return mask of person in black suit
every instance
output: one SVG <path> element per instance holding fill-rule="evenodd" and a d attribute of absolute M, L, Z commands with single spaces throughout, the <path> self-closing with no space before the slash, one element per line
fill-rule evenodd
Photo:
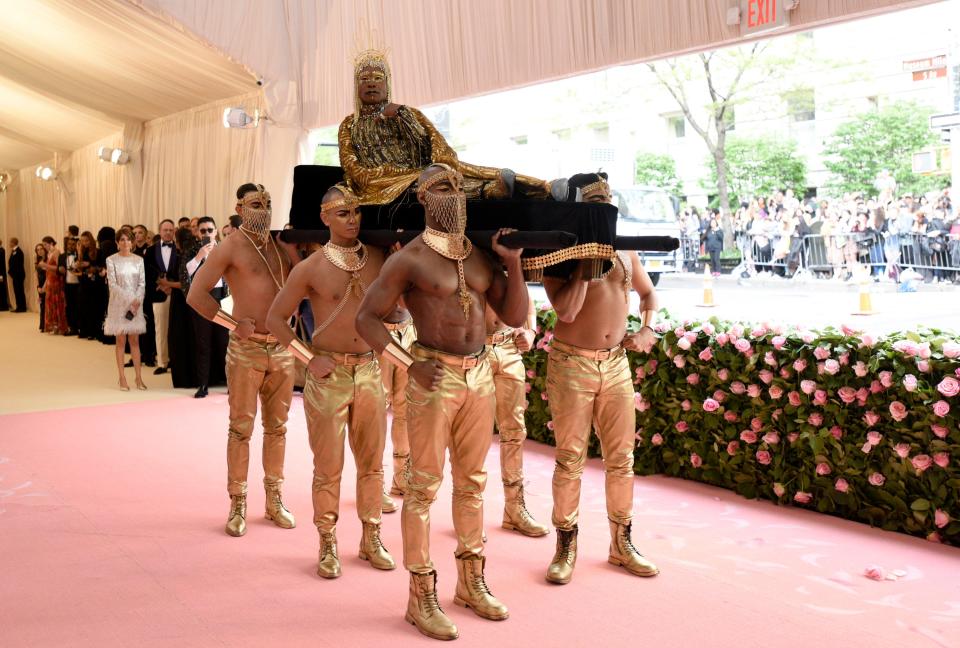
<path fill-rule="evenodd" d="M 146 272 L 146 301 L 151 305 L 150 309 L 153 317 L 157 368 L 153 371 L 155 375 L 167 373 L 170 361 L 168 336 L 170 318 L 171 292 L 180 289 L 179 275 L 180 257 L 174 241 L 175 227 L 172 220 L 165 219 L 159 223 L 159 241 L 148 248 L 144 257 Z"/>
<path fill-rule="evenodd" d="M 24 283 L 26 275 L 25 271 L 23 251 L 19 247 L 19 242 L 17 238 L 11 238 L 8 266 L 8 277 L 13 286 L 14 299 L 15 305 L 14 312 L 26 312 L 26 299 L 24 289 Z"/>
<path fill-rule="evenodd" d="M 0 310 L 5 311 L 9 309 L 8 296 L 8 290 L 7 286 L 8 282 L 7 276 L 6 253 L 1 240 L 0 243 Z"/>
<path fill-rule="evenodd" d="M 146 332 L 140 335 L 138 341 L 142 359 L 143 365 L 149 367 L 154 367 L 156 363 L 156 357 L 157 351 L 156 347 L 155 320 L 152 305 L 149 294 L 152 286 L 147 278 L 146 293 L 142 308 L 146 324 Z M 148 233 L 146 226 L 139 224 L 133 227 L 134 240 L 133 253 L 143 259 L 145 269 L 149 264 L 147 255 L 152 247 L 151 242 L 147 239 Z"/>

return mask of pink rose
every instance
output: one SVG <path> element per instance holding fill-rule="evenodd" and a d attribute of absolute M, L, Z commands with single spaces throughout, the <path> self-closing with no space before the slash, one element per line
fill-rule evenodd
<path fill-rule="evenodd" d="M 945 400 L 940 400 L 933 404 L 933 411 L 935 415 L 942 418 L 947 416 L 950 411 L 950 406 Z"/>
<path fill-rule="evenodd" d="M 871 485 L 876 486 L 881 486 L 885 483 L 886 479 L 884 475 L 878 472 L 874 472 L 868 477 L 868 481 Z"/>
<path fill-rule="evenodd" d="M 789 443 L 792 443 L 796 442 L 799 437 L 799 433 L 795 432 L 789 433 L 787 438 Z"/>
<path fill-rule="evenodd" d="M 857 377 L 863 377 L 867 375 L 868 371 L 866 364 L 861 361 L 859 361 L 852 366 Z"/>
<path fill-rule="evenodd" d="M 832 470 L 829 464 L 821 462 L 816 465 L 816 474 L 819 476 L 825 476 L 831 474 Z"/>
<path fill-rule="evenodd" d="M 691 344 L 697 340 L 698 334 L 696 331 L 688 331 L 684 334 L 684 338 L 688 340 Z"/>
<path fill-rule="evenodd" d="M 794 501 L 801 504 L 805 504 L 809 503 L 812 499 L 812 493 L 799 491 L 794 494 Z"/>
<path fill-rule="evenodd" d="M 930 373 L 930 366 L 928 360 L 919 360 L 917 363 L 917 367 L 920 372 L 925 373 Z"/>
<path fill-rule="evenodd" d="M 873 380 L 871 383 L 869 388 L 871 393 L 878 394 L 882 392 L 883 388 L 879 380 Z"/>
<path fill-rule="evenodd" d="M 655 372 L 658 366 L 658 361 L 655 359 L 649 359 L 646 364 L 646 370 L 649 374 Z"/>
<path fill-rule="evenodd" d="M 781 350 L 785 344 L 787 340 L 785 336 L 781 335 L 776 335 L 778 336 L 773 337 L 771 341 L 773 346 L 777 350 Z"/>
<path fill-rule="evenodd" d="M 663 438 L 661 434 L 657 433 L 655 433 L 651 438 L 651 443 L 656 446 L 660 446 L 663 442 Z"/>
<path fill-rule="evenodd" d="M 839 396 L 842 401 L 848 405 L 857 399 L 857 391 L 852 387 L 848 387 L 844 386 L 837 390 L 837 396 Z"/>
<path fill-rule="evenodd" d="M 686 337 L 682 337 L 677 340 L 677 347 L 685 351 L 691 349 L 691 343 Z"/>
<path fill-rule="evenodd" d="M 809 331 L 803 331 L 800 335 L 803 342 L 807 344 L 811 344 L 816 338 L 815 334 Z"/>
<path fill-rule="evenodd" d="M 751 350 L 751 345 L 749 341 L 744 338 L 739 338 L 734 344 L 735 349 L 741 353 L 745 353 Z"/>
<path fill-rule="evenodd" d="M 876 342 L 876 338 L 872 335 L 868 334 L 862 334 L 860 341 L 860 347 L 870 347 L 874 346 Z"/>
<path fill-rule="evenodd" d="M 762 438 L 763 441 L 769 445 L 775 445 L 779 443 L 779 435 L 774 431 L 767 431 Z"/>
<path fill-rule="evenodd" d="M 841 440 L 844 435 L 843 429 L 836 425 L 835 425 L 830 428 L 830 432 L 831 436 L 837 440 Z"/>
<path fill-rule="evenodd" d="M 750 426 L 753 431 L 758 432 L 763 429 L 763 423 L 761 419 L 757 417 L 751 418 Z"/>
<path fill-rule="evenodd" d="M 925 342 L 918 345 L 918 356 L 923 359 L 928 359 L 931 357 L 932 353 L 928 342 Z"/>
<path fill-rule="evenodd" d="M 728 410 L 724 412 L 724 419 L 728 422 L 734 422 L 738 420 L 738 415 L 735 411 Z"/>
<path fill-rule="evenodd" d="M 817 412 L 812 412 L 808 417 L 807 422 L 815 427 L 819 427 L 823 422 L 823 417 L 821 413 Z"/>
<path fill-rule="evenodd" d="M 882 581 L 886 580 L 886 574 L 885 570 L 881 567 L 876 565 L 871 565 L 866 568 L 863 575 L 872 580 L 878 581 Z"/>
<path fill-rule="evenodd" d="M 909 392 L 914 392 L 918 386 L 918 382 L 915 376 L 911 374 L 904 375 L 903 384 L 905 389 Z"/>
<path fill-rule="evenodd" d="M 767 351 L 764 355 L 764 361 L 766 365 L 772 366 L 776 366 L 777 362 L 775 355 L 772 351 Z"/>
<path fill-rule="evenodd" d="M 814 350 L 814 355 L 817 360 L 825 360 L 830 357 L 830 351 L 828 347 L 820 346 Z"/>
<path fill-rule="evenodd" d="M 798 359 L 794 361 L 793 366 L 794 370 L 798 372 L 803 372 L 807 368 L 807 364 L 806 360 L 802 359 Z"/>
<path fill-rule="evenodd" d="M 536 377 L 536 373 L 532 370 L 527 370 L 526 373 L 527 378 L 531 379 L 535 379 Z"/>
<path fill-rule="evenodd" d="M 684 337 L 686 333 L 686 330 L 681 326 L 678 327 L 674 329 L 674 333 L 678 339 Z"/>
<path fill-rule="evenodd" d="M 848 482 L 842 478 L 838 478 L 835 483 L 835 489 L 839 492 L 844 493 L 848 492 L 849 488 Z"/>
<path fill-rule="evenodd" d="M 715 332 L 715 327 L 709 323 L 705 323 L 701 326 L 701 330 L 708 336 L 712 336 Z"/>
<path fill-rule="evenodd" d="M 788 400 L 790 405 L 797 407 L 801 405 L 801 398 L 799 393 L 795 391 L 791 391 L 788 395 Z"/>
<path fill-rule="evenodd" d="M 756 458 L 758 462 L 762 465 L 768 465 L 772 462 L 772 457 L 769 452 L 764 450 L 756 451 Z"/>
<path fill-rule="evenodd" d="M 759 372 L 759 377 L 762 382 L 769 385 L 772 381 L 774 376 L 772 372 L 768 370 L 764 369 Z"/>
<path fill-rule="evenodd" d="M 949 466 L 950 458 L 950 454 L 946 452 L 938 452 L 933 455 L 933 460 L 935 464 L 942 468 L 946 468 Z"/>
<path fill-rule="evenodd" d="M 871 452 L 871 451 L 874 446 L 868 442 L 865 442 L 861 447 L 861 451 L 866 454 Z"/>
<path fill-rule="evenodd" d="M 872 410 L 868 410 L 864 415 L 863 419 L 869 427 L 873 427 L 881 418 Z"/>
<path fill-rule="evenodd" d="M 814 404 L 821 406 L 827 404 L 827 392 L 823 390 L 819 389 L 814 392 Z"/>
<path fill-rule="evenodd" d="M 548 401 L 549 399 L 548 394 L 545 390 L 544 392 L 541 392 L 540 396 L 543 401 Z"/>
<path fill-rule="evenodd" d="M 850 337 L 858 334 L 861 331 L 852 327 L 847 323 L 843 323 L 840 328 L 842 333 L 846 336 Z"/>
<path fill-rule="evenodd" d="M 865 406 L 870 392 L 866 388 L 860 387 L 862 388 L 858 389 L 856 394 L 858 403 L 861 406 Z"/>
<path fill-rule="evenodd" d="M 831 375 L 835 375 L 839 372 L 840 368 L 840 364 L 837 360 L 833 359 L 829 359 L 824 362 L 824 371 Z"/>
<path fill-rule="evenodd" d="M 690 460 L 692 467 L 697 468 L 701 467 L 702 463 L 701 457 L 695 453 L 690 454 Z"/>
<path fill-rule="evenodd" d="M 946 375 L 937 386 L 937 390 L 944 396 L 950 398 L 955 397 L 960 391 L 960 383 L 954 378 Z"/>
<path fill-rule="evenodd" d="M 729 341 L 729 337 L 727 333 L 719 333 L 716 338 L 717 344 L 722 347 L 726 345 Z"/>
<path fill-rule="evenodd" d="M 772 385 L 769 389 L 769 394 L 772 399 L 780 399 L 783 395 L 783 390 L 780 386 L 776 385 Z"/>
<path fill-rule="evenodd" d="M 697 355 L 701 361 L 708 362 L 713 359 L 713 353 L 710 347 L 706 347 Z"/>
<path fill-rule="evenodd" d="M 916 471 L 919 473 L 926 471 L 933 463 L 932 459 L 929 455 L 923 454 L 914 456 L 911 460 L 911 463 Z"/>
<path fill-rule="evenodd" d="M 716 400 L 711 398 L 707 398 L 703 403 L 703 410 L 706 412 L 715 412 L 719 408 L 719 404 Z"/>
<path fill-rule="evenodd" d="M 699 384 L 700 380 L 700 374 L 692 373 L 686 376 L 686 382 L 691 385 L 695 385 Z"/>
<path fill-rule="evenodd" d="M 525 392 L 529 394 L 530 393 L 531 393 L 532 388 L 532 384 L 530 383 L 526 383 L 525 386 Z"/>
<path fill-rule="evenodd" d="M 934 517 L 936 528 L 942 528 L 946 526 L 950 521 L 950 516 L 944 511 L 939 508 L 935 510 L 935 517 Z"/>
<path fill-rule="evenodd" d="M 812 394 L 817 388 L 817 382 L 810 380 L 802 380 L 800 384 L 802 393 L 809 395 Z"/>
<path fill-rule="evenodd" d="M 727 443 L 727 453 L 731 456 L 735 455 L 739 448 L 739 441 L 734 440 Z"/>
<path fill-rule="evenodd" d="M 718 376 L 718 377 L 721 381 L 726 382 L 729 378 L 729 372 L 726 368 L 722 368 L 717 372 Z"/>
<path fill-rule="evenodd" d="M 788 368 L 786 367 L 782 367 L 779 372 L 780 376 L 785 379 L 789 379 L 792 375 L 792 371 Z"/>
<path fill-rule="evenodd" d="M 953 359 L 960 357 L 960 343 L 952 342 L 945 342 L 942 347 L 942 352 L 945 357 Z"/>
<path fill-rule="evenodd" d="M 686 359 L 680 355 L 676 355 L 673 359 L 674 364 L 678 368 L 683 368 L 686 364 Z"/>
<path fill-rule="evenodd" d="M 767 329 L 762 325 L 758 327 L 751 330 L 750 336 L 756 339 L 762 337 L 768 333 Z"/>
<path fill-rule="evenodd" d="M 689 400 L 685 400 L 681 402 L 681 409 L 684 411 L 688 411 L 692 408 L 692 404 Z"/>
<path fill-rule="evenodd" d="M 730 388 L 732 393 L 736 395 L 743 395 L 746 391 L 746 387 L 743 382 L 738 381 L 732 382 Z"/>
<path fill-rule="evenodd" d="M 548 421 L 546 426 L 549 430 L 553 431 L 554 429 L 554 423 L 551 419 L 551 421 Z"/>
<path fill-rule="evenodd" d="M 754 431 L 750 430 L 745 430 L 740 433 L 740 438 L 743 442 L 751 444 L 757 442 L 757 435 Z"/>
<path fill-rule="evenodd" d="M 878 373 L 881 385 L 885 388 L 891 387 L 893 382 L 892 379 L 892 373 L 889 371 L 882 371 L 879 374 Z"/>
<path fill-rule="evenodd" d="M 893 419 L 898 422 L 903 421 L 908 415 L 907 409 L 905 405 L 898 401 L 893 401 L 889 406 L 889 410 Z"/>
<path fill-rule="evenodd" d="M 875 431 L 868 431 L 866 437 L 867 441 L 870 445 L 875 446 L 881 442 L 883 435 Z"/>
<path fill-rule="evenodd" d="M 926 540 L 937 543 L 943 542 L 938 532 L 932 532 L 926 536 Z"/>
<path fill-rule="evenodd" d="M 838 360 L 840 364 L 840 365 L 845 366 L 849 364 L 849 354 L 848 352 L 844 352 L 838 356 Z"/>
<path fill-rule="evenodd" d="M 939 438 L 943 439 L 947 437 L 948 433 L 948 429 L 944 426 L 936 424 L 932 424 L 931 427 L 932 432 Z"/>
<path fill-rule="evenodd" d="M 897 351 L 907 356 L 916 356 L 919 352 L 919 348 L 917 344 L 909 340 L 901 340 L 893 343 L 893 348 Z"/>
<path fill-rule="evenodd" d="M 759 398 L 760 394 L 760 389 L 758 385 L 752 384 L 747 387 L 747 393 L 749 397 L 754 398 Z"/>
<path fill-rule="evenodd" d="M 680 421 L 675 424 L 675 428 L 679 433 L 683 433 L 689 430 L 688 424 L 684 421 Z"/>
<path fill-rule="evenodd" d="M 719 403 L 723 403 L 726 399 L 727 395 L 723 391 L 718 389 L 713 394 L 713 399 Z"/>
<path fill-rule="evenodd" d="M 773 483 L 773 490 L 775 494 L 778 498 L 783 496 L 785 493 L 785 489 L 781 483 Z"/>
<path fill-rule="evenodd" d="M 906 443 L 899 443 L 894 446 L 894 449 L 897 455 L 901 458 L 908 458 L 910 451 L 910 445 Z"/>
<path fill-rule="evenodd" d="M 738 338 L 744 336 L 744 327 L 740 324 L 734 324 L 729 331 L 732 337 L 734 336 Z"/>

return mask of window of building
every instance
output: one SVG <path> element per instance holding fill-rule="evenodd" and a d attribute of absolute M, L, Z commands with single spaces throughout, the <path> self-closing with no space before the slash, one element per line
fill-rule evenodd
<path fill-rule="evenodd" d="M 572 138 L 572 129 L 568 128 L 558 129 L 553 131 L 553 135 L 559 141 L 570 141 Z"/>
<path fill-rule="evenodd" d="M 676 139 L 681 139 L 685 137 L 685 117 L 678 115 L 667 117 L 668 129 L 669 133 L 673 135 Z"/>
<path fill-rule="evenodd" d="M 601 143 L 605 144 L 610 142 L 610 134 L 609 123 L 605 122 L 600 123 L 596 123 L 589 125 L 593 134 L 594 140 L 597 143 Z"/>
<path fill-rule="evenodd" d="M 793 122 L 813 121 L 816 117 L 815 106 L 815 94 L 813 88 L 797 88 L 784 94 L 784 99 L 788 108 L 788 114 Z"/>
<path fill-rule="evenodd" d="M 517 145 L 526 145 L 528 142 L 528 135 L 517 135 L 519 136 L 514 136 L 510 138 L 513 143 Z"/>

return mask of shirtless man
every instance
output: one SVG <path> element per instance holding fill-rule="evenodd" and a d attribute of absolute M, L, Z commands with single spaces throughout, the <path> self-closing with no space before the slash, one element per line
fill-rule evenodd
<path fill-rule="evenodd" d="M 270 235 L 271 208 L 269 195 L 261 185 L 246 183 L 237 190 L 237 211 L 244 223 L 235 236 L 230 236 L 212 250 L 194 277 L 187 299 L 188 304 L 204 317 L 231 331 L 226 361 L 230 416 L 227 449 L 228 492 L 231 498 L 231 506 L 225 530 L 227 534 L 238 538 L 246 533 L 246 504 L 249 445 L 257 409 L 258 393 L 262 407 L 264 485 L 266 492 L 265 517 L 284 529 L 295 527 L 295 518 L 281 501 L 286 426 L 294 382 L 294 357 L 266 330 L 267 311 L 298 258 L 290 247 L 279 244 Z M 208 293 L 222 278 L 227 281 L 233 295 L 233 313 L 229 314 L 219 308 L 219 303 Z"/>
<path fill-rule="evenodd" d="M 571 580 L 576 562 L 580 484 L 592 426 L 600 439 L 606 474 L 605 489 L 611 540 L 608 561 L 638 576 L 655 576 L 659 569 L 638 552 L 631 542 L 635 424 L 634 390 L 626 350 L 648 350 L 653 343 L 657 301 L 655 290 L 636 253 L 618 252 L 608 273 L 598 280 L 591 281 L 586 260 L 567 280 L 544 277 L 544 288 L 558 316 L 547 367 L 547 387 L 556 441 L 556 463 L 553 481 L 554 503 L 552 521 L 557 530 L 556 552 L 546 574 L 548 582 L 566 584 Z M 597 176 L 581 190 L 584 202 L 610 202 L 610 189 L 605 178 Z M 636 333 L 626 334 L 626 326 L 631 286 L 640 295 L 642 328 Z"/>
<path fill-rule="evenodd" d="M 453 479 L 453 519 L 458 541 L 456 552 L 458 579 L 454 602 L 489 620 L 507 619 L 509 610 L 490 593 L 484 579 L 482 494 L 487 480 L 484 462 L 491 442 L 494 413 L 494 386 L 485 341 L 484 310 L 488 302 L 503 322 L 511 326 L 522 326 L 529 305 L 521 268 L 519 249 L 507 249 L 498 243 L 502 230 L 493 239 L 493 250 L 501 259 L 496 261 L 483 251 L 475 250 L 465 236 L 466 204 L 460 172 L 445 165 L 433 164 L 418 177 L 418 198 L 425 208 L 427 227 L 423 234 L 388 259 L 379 277 L 369 289 L 357 317 L 357 330 L 376 351 L 408 369 L 407 421 L 411 460 L 411 476 L 402 510 L 404 565 L 411 575 L 406 620 L 434 639 L 455 639 L 459 630 L 441 610 L 436 591 L 437 574 L 429 553 L 429 511 L 441 484 L 445 452 L 449 448 Z M 401 297 L 412 315 L 418 338 L 408 353 L 393 339 L 382 323 Z"/>
<path fill-rule="evenodd" d="M 381 501 L 383 494 L 383 458 L 386 424 L 386 407 L 379 366 L 371 347 L 355 332 L 354 321 L 365 290 L 377 277 L 385 259 L 382 251 L 357 242 L 360 226 L 359 200 L 343 184 L 326 191 L 321 208 L 321 219 L 330 229 L 330 242 L 295 268 L 269 311 L 267 324 L 272 334 L 307 366 L 304 402 L 310 446 L 314 457 L 313 492 L 314 522 L 321 537 L 317 573 L 324 578 L 336 578 L 342 575 L 336 537 L 345 440 L 348 436 L 357 470 L 356 498 L 358 515 L 363 528 L 359 556 L 377 569 L 392 570 L 397 565 L 380 541 Z M 287 322 L 304 298 L 310 298 L 315 324 L 311 349 L 297 338 Z"/>
<path fill-rule="evenodd" d="M 522 444 L 526 436 L 525 418 L 526 400 L 526 375 L 522 355 L 531 349 L 535 335 L 536 313 L 530 299 L 526 323 L 521 327 L 515 328 L 507 326 L 488 305 L 485 314 L 486 340 L 496 393 L 496 423 L 500 438 L 500 454 L 501 474 L 505 497 L 502 527 L 529 537 L 540 537 L 548 534 L 548 528 L 535 520 L 527 510 L 524 497 Z"/>

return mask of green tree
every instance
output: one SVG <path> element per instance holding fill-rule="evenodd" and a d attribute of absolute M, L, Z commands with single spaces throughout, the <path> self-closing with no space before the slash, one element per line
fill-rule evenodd
<path fill-rule="evenodd" d="M 837 127 L 834 133 L 825 143 L 825 166 L 832 175 L 830 187 L 839 193 L 858 192 L 868 195 L 876 194 L 875 182 L 879 171 L 887 169 L 898 183 L 898 192 L 910 191 L 917 193 L 944 186 L 949 178 L 914 175 L 912 168 L 912 155 L 937 141 L 936 135 L 929 127 L 930 108 L 913 102 L 900 101 L 889 104 L 878 110 L 864 112 Z"/>
<path fill-rule="evenodd" d="M 671 155 L 643 152 L 637 152 L 635 160 L 635 176 L 634 180 L 636 184 L 656 186 L 665 190 L 672 195 L 679 197 L 683 195 L 683 189 L 682 182 L 677 174 L 675 160 Z"/>
<path fill-rule="evenodd" d="M 731 203 L 736 203 L 757 196 L 767 196 L 778 190 L 793 189 L 796 195 L 803 196 L 806 185 L 806 162 L 797 152 L 797 146 L 793 140 L 770 136 L 761 136 L 756 138 L 730 137 L 727 142 L 725 154 Z M 708 190 L 717 187 L 717 167 L 713 157 L 709 156 L 707 162 L 711 170 L 711 177 L 704 181 L 703 187 Z"/>

